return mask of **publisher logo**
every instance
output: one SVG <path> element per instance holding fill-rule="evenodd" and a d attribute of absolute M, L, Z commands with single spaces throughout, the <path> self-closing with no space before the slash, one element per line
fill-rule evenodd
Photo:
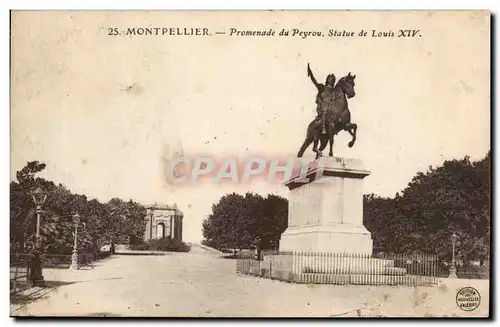
<path fill-rule="evenodd" d="M 481 300 L 480 294 L 475 288 L 471 287 L 464 287 L 457 292 L 456 302 L 459 308 L 465 311 L 472 311 L 478 308 L 480 304 Z"/>

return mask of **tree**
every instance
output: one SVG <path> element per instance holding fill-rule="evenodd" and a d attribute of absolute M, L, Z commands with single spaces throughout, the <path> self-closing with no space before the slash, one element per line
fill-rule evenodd
<path fill-rule="evenodd" d="M 286 229 L 288 210 L 287 200 L 275 195 L 268 195 L 266 199 L 257 194 L 247 192 L 244 196 L 233 193 L 228 195 L 223 196 L 218 203 L 212 206 L 212 212 L 203 223 L 204 244 L 220 249 L 231 249 L 252 248 L 258 245 L 261 248 L 278 248 L 280 234 Z"/>
<path fill-rule="evenodd" d="M 261 236 L 260 247 L 264 249 L 279 249 L 279 241 L 282 233 L 286 230 L 288 223 L 288 201 L 282 197 L 270 194 L 264 201 L 264 212 L 263 221 L 258 224 L 257 235 Z"/>
<path fill-rule="evenodd" d="M 84 195 L 74 194 L 61 184 L 57 184 L 35 176 L 47 166 L 37 161 L 32 161 L 16 173 L 17 182 L 13 180 L 10 185 L 10 216 L 11 252 L 24 252 L 34 248 L 36 225 L 36 215 L 31 193 L 35 188 L 40 187 L 47 193 L 47 199 L 43 206 L 42 220 L 40 226 L 41 239 L 46 253 L 70 254 L 72 250 L 74 241 L 74 230 L 73 215 L 77 212 L 81 217 L 78 235 L 78 243 L 79 251 L 86 252 L 95 252 L 108 242 L 127 242 L 132 238 L 142 238 L 145 228 L 145 219 L 146 211 L 145 207 L 132 201 L 125 202 L 116 198 L 104 204 L 95 199 L 90 200 Z"/>
<path fill-rule="evenodd" d="M 241 239 L 239 223 L 243 216 L 246 217 L 243 212 L 243 206 L 244 200 L 243 196 L 234 193 L 223 196 L 218 203 L 212 206 L 212 212 L 203 223 L 203 231 L 205 239 L 204 243 L 210 246 L 221 249 L 226 248 L 230 248 L 234 249 L 238 247 Z"/>
<path fill-rule="evenodd" d="M 146 220 L 143 218 L 146 216 L 147 212 L 145 207 L 131 200 L 127 201 L 128 214 L 126 217 L 126 221 L 125 225 L 124 234 L 128 237 L 127 241 L 131 244 L 138 244 L 142 240 L 146 226 Z"/>
<path fill-rule="evenodd" d="M 450 235 L 454 232 L 459 236 L 457 251 L 464 262 L 489 252 L 490 234 L 490 196 L 491 192 L 490 177 L 490 168 L 491 154 L 489 153 L 484 159 L 474 163 L 467 157 L 460 160 L 445 161 L 442 166 L 435 168 L 430 167 L 428 171 L 417 173 L 404 190 L 394 198 L 382 198 L 371 194 L 364 197 L 364 217 L 366 226 L 372 233 L 375 249 L 380 251 L 409 252 L 418 250 L 437 254 L 448 261 L 451 257 Z"/>

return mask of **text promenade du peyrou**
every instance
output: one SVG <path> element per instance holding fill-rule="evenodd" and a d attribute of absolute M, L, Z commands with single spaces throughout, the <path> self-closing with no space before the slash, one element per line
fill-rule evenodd
<path fill-rule="evenodd" d="M 341 29 L 328 29 L 327 31 L 313 30 L 287 29 L 276 30 L 271 28 L 270 29 L 242 30 L 233 27 L 227 30 L 212 31 L 208 28 L 202 27 L 128 27 L 123 29 L 112 27 L 108 29 L 107 34 L 111 36 L 125 35 L 128 36 L 201 36 L 224 35 L 232 37 L 295 37 L 304 39 L 312 37 L 329 37 L 348 38 L 361 37 L 384 38 L 406 38 L 421 37 L 420 30 L 416 29 L 379 30 L 375 29 L 367 30 L 352 31 Z"/>

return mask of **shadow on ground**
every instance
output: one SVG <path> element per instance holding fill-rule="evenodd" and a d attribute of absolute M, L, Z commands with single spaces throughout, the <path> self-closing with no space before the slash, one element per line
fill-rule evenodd
<path fill-rule="evenodd" d="M 91 270 L 97 267 L 99 267 L 99 265 L 98 265 L 89 264 L 85 265 L 78 267 L 78 270 Z"/>
<path fill-rule="evenodd" d="M 117 280 L 121 280 L 124 278 L 122 277 L 115 277 L 111 278 L 107 278 L 95 279 L 79 281 L 73 282 L 76 283 L 84 283 L 100 281 Z"/>
<path fill-rule="evenodd" d="M 107 312 L 100 312 L 96 313 L 92 313 L 80 316 L 83 317 L 122 317 L 121 315 Z"/>
<path fill-rule="evenodd" d="M 13 293 L 10 294 L 10 303 L 16 305 L 26 305 L 35 301 L 46 298 L 50 292 L 59 287 L 76 283 L 72 281 L 71 282 L 57 281 L 45 281 L 45 286 L 43 287 L 31 288 L 27 288 L 22 291 L 23 292 Z"/>
<path fill-rule="evenodd" d="M 132 256 L 162 256 L 169 255 L 169 253 L 163 252 L 148 252 L 146 251 L 142 252 L 136 251 L 138 252 L 116 252 L 117 255 Z"/>
<path fill-rule="evenodd" d="M 47 289 L 52 288 L 56 288 L 62 286 L 74 284 L 78 282 L 79 281 L 45 281 L 45 287 L 43 288 Z"/>
<path fill-rule="evenodd" d="M 49 294 L 54 288 L 41 288 L 38 290 L 27 294 L 25 293 L 15 293 L 10 295 L 10 301 L 11 305 L 18 305 L 23 306 L 39 300 L 48 298 Z"/>
<path fill-rule="evenodd" d="M 45 281 L 45 286 L 37 288 L 38 289 L 29 288 L 20 293 L 12 293 L 10 296 L 10 301 L 11 305 L 17 305 L 24 306 L 33 302 L 47 298 L 51 292 L 60 287 L 78 283 L 86 283 L 100 281 L 115 280 L 119 280 L 124 278 L 104 278 L 102 279 L 87 280 L 77 281 Z"/>

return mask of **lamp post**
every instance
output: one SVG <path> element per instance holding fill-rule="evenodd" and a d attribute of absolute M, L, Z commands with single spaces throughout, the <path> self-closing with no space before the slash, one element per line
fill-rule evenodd
<path fill-rule="evenodd" d="M 151 210 L 150 215 L 150 226 L 149 226 L 150 228 L 149 239 L 153 239 L 152 230 L 153 232 L 153 216 L 154 218 L 153 213 L 154 215 L 153 210 Z"/>
<path fill-rule="evenodd" d="M 42 269 L 42 259 L 41 255 L 42 249 L 41 250 L 40 227 L 40 223 L 42 210 L 42 206 L 47 198 L 47 194 L 39 187 L 34 191 L 32 193 L 32 197 L 36 207 L 37 222 L 36 225 L 36 238 L 32 261 L 31 266 L 31 278 L 33 286 L 40 286 L 44 284 L 44 279 Z"/>
<path fill-rule="evenodd" d="M 455 256 L 455 248 L 458 237 L 454 232 L 451 237 L 452 247 L 452 262 L 449 271 L 449 278 L 451 278 L 456 279 L 457 277 L 456 273 Z"/>
<path fill-rule="evenodd" d="M 40 236 L 40 215 L 42 211 L 42 206 L 44 203 L 47 197 L 46 193 L 40 188 L 37 188 L 36 190 L 32 192 L 32 197 L 34 202 L 36 206 L 37 221 L 36 230 L 36 234 L 37 240 Z"/>
<path fill-rule="evenodd" d="M 78 213 L 73 214 L 73 220 L 75 227 L 74 240 L 74 244 L 71 263 L 70 269 L 78 269 L 78 253 L 77 244 L 78 230 L 78 226 L 80 222 L 80 217 Z"/>

